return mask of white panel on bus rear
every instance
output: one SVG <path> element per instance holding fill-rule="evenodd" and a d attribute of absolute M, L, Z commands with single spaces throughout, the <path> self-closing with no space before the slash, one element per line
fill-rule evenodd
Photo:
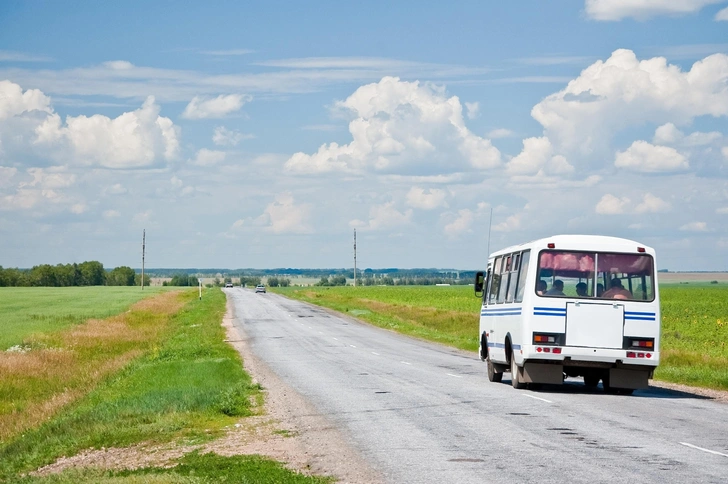
<path fill-rule="evenodd" d="M 624 304 L 608 304 L 576 302 L 567 304 L 566 319 L 566 346 L 572 346 L 602 348 L 623 348 Z"/>

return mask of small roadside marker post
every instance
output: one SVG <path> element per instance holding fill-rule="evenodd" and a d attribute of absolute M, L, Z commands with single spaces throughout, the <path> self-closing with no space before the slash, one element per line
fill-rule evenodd
<path fill-rule="evenodd" d="M 199 300 L 201 300 L 201 296 L 202 294 L 201 289 L 202 285 L 201 278 L 198 278 L 199 290 Z"/>

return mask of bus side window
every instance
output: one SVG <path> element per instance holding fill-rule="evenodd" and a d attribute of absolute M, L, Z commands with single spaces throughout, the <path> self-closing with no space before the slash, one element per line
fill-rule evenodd
<path fill-rule="evenodd" d="M 503 261 L 501 275 L 501 282 L 497 298 L 497 303 L 504 303 L 506 298 L 510 277 L 510 270 L 512 257 L 510 255 L 504 256 Z"/>
<path fill-rule="evenodd" d="M 491 277 L 492 280 L 490 284 L 489 301 L 490 304 L 495 304 L 499 290 L 500 286 L 501 278 L 500 274 L 501 270 L 502 257 L 498 257 L 495 261 Z"/>
<path fill-rule="evenodd" d="M 524 251 L 522 254 L 521 259 L 518 278 L 516 295 L 515 302 L 522 302 L 524 296 L 526 285 L 526 281 L 528 273 L 530 255 L 530 251 Z"/>
<path fill-rule="evenodd" d="M 510 273 L 510 281 L 505 302 L 509 303 L 513 302 L 516 292 L 516 288 L 518 276 L 518 272 L 520 267 L 520 261 L 521 255 L 518 253 L 513 255 L 512 259 L 512 263 Z"/>

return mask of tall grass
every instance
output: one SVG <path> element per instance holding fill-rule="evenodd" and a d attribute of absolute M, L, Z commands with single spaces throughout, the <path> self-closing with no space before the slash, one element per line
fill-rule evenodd
<path fill-rule="evenodd" d="M 656 378 L 667 381 L 728 390 L 728 287 L 713 285 L 687 285 L 661 285 L 662 333 L 661 362 L 656 372 Z"/>
<path fill-rule="evenodd" d="M 158 287 L 149 287 L 142 290 L 138 287 L 111 287 L 96 286 L 92 287 L 0 287 L 0 351 L 22 344 L 24 339 L 35 333 L 45 333 L 63 329 L 83 322 L 90 318 L 105 318 L 119 313 L 127 309 L 133 304 L 142 299 L 159 293 L 163 289 Z"/>

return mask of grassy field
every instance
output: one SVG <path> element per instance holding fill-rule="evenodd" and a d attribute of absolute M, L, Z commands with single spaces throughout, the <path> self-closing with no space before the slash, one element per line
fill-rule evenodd
<path fill-rule="evenodd" d="M 47 333 L 63 329 L 83 322 L 90 318 L 105 318 L 122 312 L 136 302 L 159 292 L 162 288 L 145 288 L 143 292 L 139 287 L 115 287 L 94 286 L 90 287 L 62 287 L 56 288 L 16 287 L 0 288 L 0 351 L 23 343 L 23 339 L 35 333 Z"/>
<path fill-rule="evenodd" d="M 381 327 L 470 351 L 477 351 L 480 300 L 474 296 L 471 286 L 387 286 L 383 287 L 342 287 L 272 288 L 275 292 L 343 312 Z M 661 363 L 655 374 L 656 379 L 677 383 L 728 390 L 728 284 L 693 283 L 661 285 L 662 330 Z"/>
<path fill-rule="evenodd" d="M 262 391 L 243 370 L 239 354 L 227 343 L 221 323 L 225 308 L 225 295 L 218 289 L 208 289 L 200 302 L 196 291 L 163 291 L 130 306 L 128 295 L 111 289 L 103 308 L 116 307 L 124 311 L 114 316 L 72 323 L 67 316 L 74 313 L 63 299 L 57 312 L 63 321 L 48 320 L 22 336 L 24 343 L 20 350 L 0 351 L 0 482 L 114 482 L 329 482 L 323 478 L 307 477 L 287 470 L 281 464 L 255 456 L 222 457 L 212 454 L 190 454 L 181 458 L 174 469 L 152 468 L 120 472 L 92 470 L 69 470 L 57 475 L 42 477 L 26 476 L 27 472 L 53 462 L 61 456 L 72 456 L 85 449 L 123 447 L 142 442 L 149 444 L 176 442 L 188 445 L 210 441 L 224 434 L 225 428 L 260 410 Z M 39 305 L 50 306 L 44 298 L 45 289 L 36 289 Z M 6 304 L 3 317 L 12 319 L 14 313 Z M 4 301 L 13 292 L 2 289 L 0 295 Z"/>

